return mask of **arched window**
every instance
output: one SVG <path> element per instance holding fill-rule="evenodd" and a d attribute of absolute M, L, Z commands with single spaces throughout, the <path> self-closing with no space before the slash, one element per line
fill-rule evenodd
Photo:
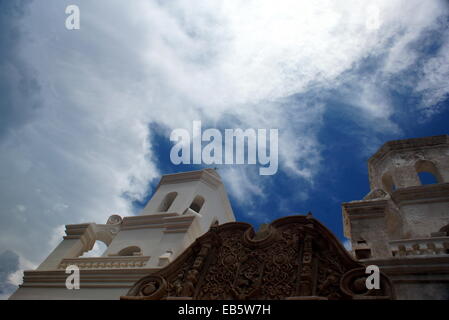
<path fill-rule="evenodd" d="M 388 172 L 384 174 L 382 178 L 382 182 L 384 191 L 391 193 L 396 190 L 396 186 L 395 185 L 392 177 L 390 173 L 389 174 Z"/>
<path fill-rule="evenodd" d="M 436 178 L 432 173 L 424 171 L 418 173 L 419 178 L 421 183 L 421 185 L 426 185 L 439 183 L 438 182 Z"/>
<path fill-rule="evenodd" d="M 167 194 L 161 204 L 160 204 L 158 212 L 167 212 L 170 208 L 178 194 L 177 192 L 172 192 L 168 194 Z"/>
<path fill-rule="evenodd" d="M 202 208 L 204 204 L 205 200 L 202 196 L 197 195 L 192 202 L 189 208 L 197 213 L 199 213 Z"/>
<path fill-rule="evenodd" d="M 420 160 L 415 163 L 415 168 L 420 180 L 422 186 L 423 185 L 435 184 L 442 181 L 441 177 L 434 163 L 430 161 L 426 160 Z"/>
<path fill-rule="evenodd" d="M 135 246 L 129 246 L 119 251 L 118 255 L 121 256 L 136 256 L 141 255 L 141 250 L 139 247 Z"/>

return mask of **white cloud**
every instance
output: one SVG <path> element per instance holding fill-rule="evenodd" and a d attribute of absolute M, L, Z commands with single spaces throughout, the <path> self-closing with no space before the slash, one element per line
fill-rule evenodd
<path fill-rule="evenodd" d="M 23 275 L 25 270 L 34 270 L 37 266 L 37 265 L 23 257 L 23 256 L 19 255 L 19 268 L 14 272 L 9 274 L 7 281 L 11 284 L 15 286 L 19 286 L 23 281 Z"/>
<path fill-rule="evenodd" d="M 56 248 L 63 239 L 63 237 L 65 234 L 65 225 L 60 225 L 53 228 L 53 229 L 50 233 L 51 237 L 49 241 L 48 246 L 51 248 Z"/>
<path fill-rule="evenodd" d="M 105 252 L 107 247 L 104 243 L 100 241 L 96 241 L 94 244 L 94 245 L 90 251 L 86 252 L 81 256 L 84 257 L 98 257 L 102 256 L 104 252 Z"/>
<path fill-rule="evenodd" d="M 427 115 L 427 116 L 431 116 L 434 112 L 438 112 L 438 109 L 433 107 L 449 97 L 449 39 L 449 32 L 446 32 L 444 37 L 445 41 L 435 56 L 427 60 L 422 69 L 422 76 L 416 87 L 416 91 L 423 94 L 424 97 L 422 107 Z"/>
<path fill-rule="evenodd" d="M 330 107 L 320 101 L 322 92 L 345 85 L 358 89 L 352 107 L 367 113 L 366 123 L 381 124 L 390 131 L 398 130 L 390 118 L 395 109 L 378 86 L 384 79 L 413 65 L 417 55 L 407 46 L 420 37 L 423 30 L 435 27 L 435 20 L 447 11 L 441 1 L 372 1 L 369 10 L 363 1 L 251 1 L 194 1 L 159 2 L 138 0 L 125 3 L 117 0 L 80 2 L 81 31 L 67 31 L 64 26 L 64 3 L 54 0 L 44 3 L 35 0 L 22 24 L 25 38 L 21 39 L 18 55 L 29 65 L 39 83 L 41 104 L 26 123 L 15 128 L 0 144 L 1 181 L 0 208 L 2 219 L 0 241 L 1 247 L 14 249 L 34 261 L 41 260 L 56 242 L 52 237 L 62 224 L 92 221 L 102 223 L 113 213 L 132 215 L 130 200 L 142 199 L 148 191 L 148 182 L 160 175 L 154 160 L 160 156 L 152 150 L 150 123 L 157 123 L 173 128 L 188 127 L 196 118 L 218 124 L 227 114 L 237 118 L 245 128 L 278 128 L 280 135 L 280 170 L 312 183 L 321 165 L 321 146 L 318 137 L 323 115 Z M 265 180 L 242 168 L 228 168 L 223 174 L 228 189 L 239 201 L 248 201 L 263 194 Z M 444 95 L 448 88 L 442 87 L 434 70 L 443 63 L 445 56 L 426 65 L 420 89 L 429 93 L 429 102 Z M 386 55 L 386 60 L 376 78 L 363 82 L 353 71 L 366 57 Z M 26 208 L 26 221 L 17 215 L 17 203 Z M 17 104 L 17 113 L 21 112 L 22 104 Z M 377 15 L 371 24 L 373 10 Z"/>
<path fill-rule="evenodd" d="M 220 175 L 223 179 L 226 187 L 226 191 L 234 197 L 238 201 L 240 205 L 251 206 L 251 203 L 254 196 L 259 197 L 263 197 L 263 189 L 257 183 L 258 170 L 245 170 L 243 167 L 236 166 L 229 168 L 218 171 Z"/>

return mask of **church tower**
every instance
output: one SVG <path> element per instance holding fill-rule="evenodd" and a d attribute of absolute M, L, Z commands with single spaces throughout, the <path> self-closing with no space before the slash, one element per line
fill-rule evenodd
<path fill-rule="evenodd" d="M 225 188 L 219 175 L 212 168 L 195 171 L 165 175 L 161 179 L 153 196 L 139 215 L 123 217 L 113 214 L 105 224 L 90 223 L 66 225 L 66 234 L 61 242 L 35 271 L 25 271 L 23 284 L 9 299 L 116 299 L 127 292 L 130 286 L 143 275 L 165 266 L 172 261 L 214 224 L 222 224 L 235 221 L 235 219 Z M 65 283 L 67 267 L 75 265 L 79 268 L 81 277 L 80 290 L 67 290 Z M 82 257 L 83 253 L 91 250 L 97 240 L 104 242 L 108 247 L 101 257 Z"/>
<path fill-rule="evenodd" d="M 142 211 L 139 216 L 127 217 L 123 219 L 119 232 L 112 241 L 103 256 L 121 255 L 121 251 L 134 250 L 134 254 L 139 254 L 150 257 L 146 266 L 152 268 L 162 267 L 170 262 L 193 242 L 197 238 L 206 232 L 212 224 L 217 223 L 222 224 L 227 222 L 236 221 L 220 176 L 212 168 L 203 170 L 173 174 L 163 176 L 159 183 L 153 196 Z"/>
<path fill-rule="evenodd" d="M 369 177 L 371 190 L 362 201 L 353 201 L 342 205 L 344 221 L 345 236 L 351 240 L 353 253 L 356 258 L 369 264 L 383 266 L 383 271 L 391 276 L 396 283 L 399 298 L 427 298 L 449 296 L 449 214 L 449 135 L 430 137 L 393 141 L 384 144 L 368 161 Z"/>

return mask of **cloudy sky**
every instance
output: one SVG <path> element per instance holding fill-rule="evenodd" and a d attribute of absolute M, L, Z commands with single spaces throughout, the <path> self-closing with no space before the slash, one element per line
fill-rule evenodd
<path fill-rule="evenodd" d="M 275 176 L 260 176 L 255 165 L 217 166 L 227 188 L 237 219 L 257 225 L 285 215 L 312 212 L 343 241 L 340 206 L 342 202 L 360 199 L 369 191 L 366 160 L 387 140 L 449 133 L 449 4 L 442 0 L 380 0 L 376 1 L 338 0 L 299 1 L 295 0 L 196 1 L 104 0 L 0 0 L 0 297 L 5 298 L 21 280 L 21 270 L 36 267 L 60 241 L 64 225 L 85 222 L 105 223 L 109 215 L 117 213 L 124 216 L 137 214 L 152 194 L 161 174 L 197 169 L 202 166 L 174 166 L 170 161 L 170 131 L 176 128 L 191 129 L 193 120 L 201 120 L 204 128 L 275 128 L 279 130 L 279 170 Z M 65 28 L 66 6 L 77 4 L 81 12 L 81 29 L 69 31 Z"/>

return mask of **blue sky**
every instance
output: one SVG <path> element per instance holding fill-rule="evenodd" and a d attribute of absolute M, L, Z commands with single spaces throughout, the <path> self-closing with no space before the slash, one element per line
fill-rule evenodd
<path fill-rule="evenodd" d="M 304 214 L 310 211 L 342 240 L 341 202 L 362 199 L 369 191 L 366 161 L 385 141 L 449 133 L 449 4 L 443 0 L 379 0 L 370 2 L 325 0 L 309 1 L 286 0 L 280 3 L 271 0 L 221 1 L 202 0 L 190 1 L 110 0 L 45 0 L 0 0 L 0 295 L 5 298 L 13 286 L 20 283 L 22 270 L 36 267 L 60 241 L 65 224 L 89 222 L 105 223 L 110 214 L 136 215 L 152 194 L 161 174 L 197 169 L 202 166 L 174 166 L 169 160 L 171 129 L 180 128 L 191 130 L 193 120 L 201 120 L 204 128 L 262 128 L 279 130 L 279 170 L 274 176 L 259 176 L 257 166 L 217 166 L 228 191 L 237 219 L 257 225 L 289 214 Z M 65 7 L 77 4 L 81 12 L 81 30 L 68 31 L 65 27 Z"/>

